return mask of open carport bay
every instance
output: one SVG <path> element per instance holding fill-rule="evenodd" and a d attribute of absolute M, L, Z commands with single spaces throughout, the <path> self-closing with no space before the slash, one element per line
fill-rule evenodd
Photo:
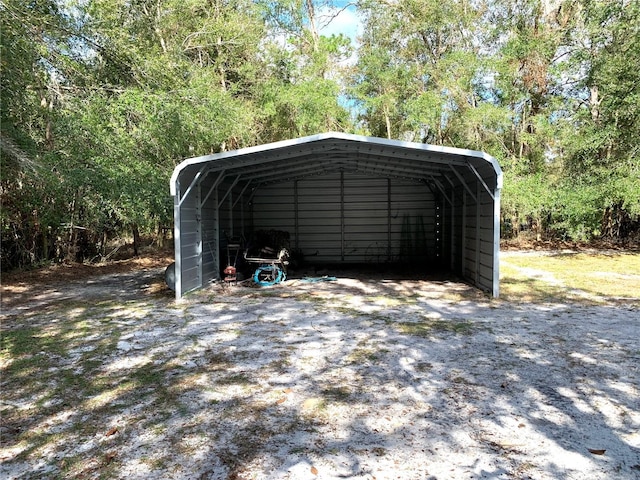
<path fill-rule="evenodd" d="M 286 246 L 312 264 L 331 264 L 421 265 L 424 271 L 444 268 L 494 296 L 499 294 L 499 212 L 502 172 L 496 160 L 483 152 L 331 132 L 318 135 L 187 159 L 175 168 L 171 181 L 171 192 L 174 198 L 176 298 L 219 278 L 226 265 L 228 244 L 237 244 L 243 237 L 249 242 L 257 231 L 274 230 L 287 233 L 289 240 Z"/>
<path fill-rule="evenodd" d="M 392 280 L 385 275 L 341 276 L 335 281 L 306 282 L 299 278 L 271 288 L 212 286 L 175 303 L 166 290 L 150 294 L 162 279 L 161 270 L 101 277 L 87 282 L 70 282 L 30 294 L 28 303 L 14 303 L 4 294 L 1 475 L 6 478 L 306 479 L 310 478 L 417 479 L 502 478 L 562 479 L 636 479 L 640 470 L 637 309 L 627 306 L 563 303 L 521 304 L 485 298 L 478 290 L 454 281 Z"/>

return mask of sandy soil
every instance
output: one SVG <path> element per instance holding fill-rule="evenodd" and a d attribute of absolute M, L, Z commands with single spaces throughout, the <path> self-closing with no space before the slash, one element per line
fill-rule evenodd
<path fill-rule="evenodd" d="M 265 288 L 212 286 L 177 303 L 162 284 L 163 269 L 150 265 L 137 271 L 108 273 L 20 291 L 15 283 L 3 287 L 2 336 L 10 336 L 28 325 L 43 348 L 2 364 L 2 424 L 0 478 L 313 479 L 640 479 L 640 310 L 638 305 L 516 304 L 486 298 L 473 289 L 450 279 L 418 280 L 342 274 L 333 282 L 319 275 Z M 42 372 L 18 368 L 16 361 L 42 361 Z M 54 349 L 42 339 L 64 335 L 66 348 Z"/>

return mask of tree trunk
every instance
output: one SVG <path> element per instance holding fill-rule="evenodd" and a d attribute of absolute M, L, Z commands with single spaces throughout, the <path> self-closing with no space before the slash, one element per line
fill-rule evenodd
<path fill-rule="evenodd" d="M 46 228 L 43 228 L 42 233 L 42 258 L 45 262 L 49 260 L 49 244 L 48 233 Z"/>
<path fill-rule="evenodd" d="M 66 260 L 72 262 L 76 262 L 77 242 L 77 237 L 76 233 L 75 224 L 77 200 L 81 192 L 77 191 L 76 192 L 69 208 L 70 212 L 70 219 L 68 235 L 67 240 L 67 247 Z"/>
<path fill-rule="evenodd" d="M 105 257 L 107 252 L 108 233 L 106 229 L 102 231 L 101 248 L 101 253 L 102 257 Z"/>
<path fill-rule="evenodd" d="M 163 224 L 158 224 L 156 230 L 156 240 L 157 246 L 161 249 L 163 249 L 165 245 L 166 241 L 166 232 L 162 225 Z"/>
<path fill-rule="evenodd" d="M 385 124 L 386 128 L 387 138 L 390 139 L 392 138 L 391 129 L 391 123 L 387 107 L 385 105 L 384 110 L 384 114 Z"/>
<path fill-rule="evenodd" d="M 134 223 L 131 227 L 132 228 L 133 238 L 133 246 L 134 256 L 138 256 L 139 254 L 140 241 L 140 237 L 138 225 Z"/>
<path fill-rule="evenodd" d="M 318 30 L 316 24 L 315 8 L 312 0 L 307 0 L 306 3 L 307 11 L 309 22 L 309 30 L 311 34 L 313 44 L 312 45 L 312 50 L 317 53 L 318 49 L 319 37 Z"/>
<path fill-rule="evenodd" d="M 600 113 L 600 108 L 601 100 L 599 97 L 599 91 L 597 86 L 590 86 L 590 96 L 589 101 L 591 117 L 593 122 L 597 124 L 599 119 Z"/>

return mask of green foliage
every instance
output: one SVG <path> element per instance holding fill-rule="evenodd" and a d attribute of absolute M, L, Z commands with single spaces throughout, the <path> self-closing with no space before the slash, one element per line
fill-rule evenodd
<path fill-rule="evenodd" d="M 132 229 L 150 232 L 173 221 L 167 183 L 174 166 L 186 157 L 331 130 L 346 131 L 482 150 L 498 158 L 504 170 L 503 217 L 514 225 L 529 224 L 538 234 L 579 239 L 629 230 L 603 228 L 616 215 L 627 220 L 640 214 L 640 69 L 640 6 L 639 2 L 594 0 L 544 2 L 540 0 L 436 1 L 358 2 L 364 25 L 355 66 L 346 62 L 355 48 L 345 35 L 322 36 L 331 1 L 294 0 L 160 1 L 93 0 L 74 2 L 8 0 L 0 5 L 0 96 L 0 178 L 2 253 L 3 268 L 33 264 L 52 258 L 86 259 L 98 254 L 106 238 Z"/>
<path fill-rule="evenodd" d="M 167 190 L 172 169 L 186 157 L 323 131 L 349 129 L 349 112 L 340 103 L 341 92 L 339 64 L 350 52 L 350 42 L 343 36 L 322 37 L 314 28 L 316 20 L 312 2 L 203 1 L 129 2 L 122 0 L 91 0 L 67 6 L 46 1 L 33 3 L 11 0 L 2 6 L 2 202 L 3 268 L 26 265 L 51 258 L 92 258 L 104 244 L 104 238 L 130 230 L 151 232 L 172 222 L 172 204 Z"/>
<path fill-rule="evenodd" d="M 499 159 L 505 173 L 505 185 L 502 197 L 503 217 L 516 226 L 524 224 L 540 235 L 587 240 L 602 233 L 603 214 L 614 206 L 637 216 L 640 179 L 638 163 L 640 74 L 636 66 L 640 63 L 640 5 L 636 2 L 589 0 L 550 3 L 537 0 L 470 2 L 462 0 L 450 2 L 400 0 L 391 4 L 363 2 L 367 22 L 352 92 L 363 113 L 362 119 L 374 135 L 404 138 L 486 151 Z"/>

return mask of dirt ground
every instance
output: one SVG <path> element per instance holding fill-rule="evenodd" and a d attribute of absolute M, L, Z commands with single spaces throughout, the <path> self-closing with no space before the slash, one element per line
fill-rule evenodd
<path fill-rule="evenodd" d="M 0 470 L 1 478 L 278 479 L 613 479 L 640 479 L 640 305 L 636 303 L 518 303 L 489 299 L 476 290 L 451 278 L 422 279 L 352 272 L 318 272 L 271 287 L 213 285 L 177 303 L 164 284 L 163 273 L 171 258 L 159 257 L 101 267 L 61 268 L 20 277 L 3 276 L 1 381 Z"/>

